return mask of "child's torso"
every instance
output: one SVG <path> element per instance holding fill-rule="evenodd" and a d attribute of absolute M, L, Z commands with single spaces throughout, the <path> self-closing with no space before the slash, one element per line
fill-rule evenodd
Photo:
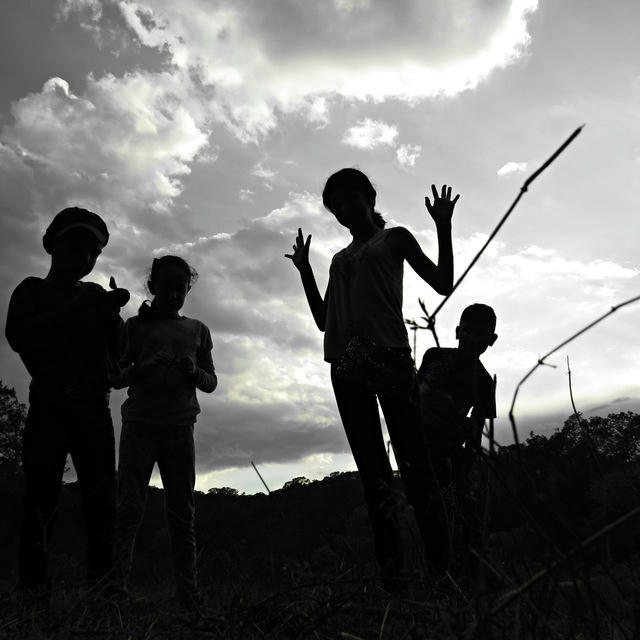
<path fill-rule="evenodd" d="M 32 390 L 47 392 L 65 388 L 71 385 L 82 393 L 105 393 L 109 391 L 108 372 L 110 360 L 117 354 L 110 354 L 107 347 L 107 329 L 98 317 L 96 309 L 89 308 L 72 316 L 69 321 L 56 327 L 47 340 L 35 339 L 31 343 L 29 335 L 24 335 L 23 342 L 26 348 L 20 353 L 32 378 Z M 62 287 L 51 283 L 44 279 L 33 277 L 27 279 L 20 285 L 27 288 L 35 317 L 55 312 L 67 304 L 81 292 L 88 289 L 102 289 L 98 284 L 79 282 L 75 286 Z"/>
<path fill-rule="evenodd" d="M 325 330 L 325 359 L 330 360 L 341 357 L 350 338 L 355 335 L 371 340 L 380 346 L 403 348 L 408 347 L 408 337 L 402 314 L 403 288 L 403 260 L 394 254 L 388 241 L 391 229 L 380 231 L 361 246 L 350 245 L 335 255 L 331 263 L 329 284 L 327 294 L 327 320 Z"/>
<path fill-rule="evenodd" d="M 133 363 L 140 364 L 150 360 L 160 353 L 166 353 L 167 362 L 154 365 L 147 376 L 133 381 L 129 386 L 127 399 L 122 408 L 123 419 L 155 423 L 189 424 L 193 422 L 199 410 L 194 381 L 180 368 L 179 363 L 181 359 L 186 357 L 196 364 L 198 352 L 202 347 L 203 333 L 203 325 L 199 321 L 182 316 L 178 318 L 154 319 L 144 322 L 138 317 L 129 319 L 125 328 L 126 343 L 125 348 Z"/>

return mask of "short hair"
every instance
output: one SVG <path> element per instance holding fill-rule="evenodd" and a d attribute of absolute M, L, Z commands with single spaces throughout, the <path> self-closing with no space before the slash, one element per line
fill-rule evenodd
<path fill-rule="evenodd" d="M 467 321 L 485 326 L 492 332 L 494 332 L 496 327 L 496 314 L 492 307 L 481 303 L 475 303 L 466 307 L 462 312 L 460 319 L 460 323 Z"/>
<path fill-rule="evenodd" d="M 108 243 L 109 235 L 106 224 L 99 215 L 89 210 L 77 207 L 68 207 L 59 212 L 54 218 L 47 228 L 43 237 L 43 245 L 47 253 L 51 253 L 54 240 L 73 228 L 85 228 L 92 232 L 99 241 L 103 247 Z"/>
<path fill-rule="evenodd" d="M 343 190 L 349 190 L 361 192 L 372 209 L 372 217 L 376 225 L 380 228 L 384 228 L 386 223 L 381 214 L 375 210 L 375 206 L 377 193 L 368 177 L 361 171 L 355 168 L 344 168 L 330 175 L 326 182 L 322 194 L 323 205 L 330 211 L 329 201 L 333 192 Z"/>

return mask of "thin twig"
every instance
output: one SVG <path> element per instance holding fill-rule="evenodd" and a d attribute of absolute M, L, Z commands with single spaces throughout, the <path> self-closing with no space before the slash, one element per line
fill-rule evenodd
<path fill-rule="evenodd" d="M 572 408 L 578 425 L 582 434 L 585 436 L 590 453 L 598 469 L 601 478 L 604 478 L 604 474 L 595 445 L 594 444 L 588 429 L 582 421 L 580 414 L 577 410 L 573 394 L 572 379 L 572 373 L 570 367 L 569 357 L 567 354 L 567 371 L 569 391 Z"/>
<path fill-rule="evenodd" d="M 518 393 L 521 387 L 526 381 L 537 369 L 540 365 L 548 365 L 545 361 L 548 357 L 580 336 L 589 330 L 619 309 L 632 303 L 640 300 L 640 296 L 636 296 L 614 306 L 607 312 L 578 331 L 552 349 L 538 360 L 537 362 L 518 383 L 514 392 L 509 413 L 509 417 L 511 424 L 515 443 L 518 445 L 519 441 L 517 430 L 513 414 Z"/>
<path fill-rule="evenodd" d="M 584 126 L 583 124 L 576 129 L 554 153 L 530 176 L 526 179 L 514 201 L 498 223 L 484 244 L 462 274 L 458 279 L 450 292 L 440 303 L 436 309 L 431 315 L 432 323 L 435 323 L 435 317 L 446 303 L 464 279 L 468 273 L 480 258 L 482 254 L 501 228 L 533 181 L 569 146 L 582 130 Z"/>

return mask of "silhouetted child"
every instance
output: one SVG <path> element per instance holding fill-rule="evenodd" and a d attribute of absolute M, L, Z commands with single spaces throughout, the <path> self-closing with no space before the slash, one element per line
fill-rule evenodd
<path fill-rule="evenodd" d="M 432 185 L 434 202 L 425 197 L 425 204 L 436 225 L 439 245 L 438 265 L 434 264 L 423 252 L 412 234 L 403 227 L 386 229 L 384 218 L 375 210 L 376 192 L 366 175 L 357 169 L 345 168 L 329 177 L 322 193 L 324 205 L 352 235 L 352 242 L 332 258 L 326 295 L 321 298 L 309 261 L 310 235 L 305 241 L 300 228 L 290 258 L 300 273 L 307 300 L 317 326 L 324 333 L 324 357 L 331 365 L 331 377 L 341 419 L 362 481 L 373 531 L 376 556 L 388 589 L 399 587 L 404 563 L 402 537 L 394 504 L 393 475 L 384 443 L 376 399 L 380 402 L 409 502 L 413 505 L 422 536 L 428 542 L 429 526 L 427 509 L 428 479 L 424 462 L 426 454 L 421 427 L 416 373 L 402 312 L 403 284 L 403 267 L 405 260 L 420 277 L 441 294 L 449 293 L 453 282 L 453 262 L 451 238 L 451 219 L 458 196 L 451 201 L 451 188 L 443 187 L 440 195 Z"/>
<path fill-rule="evenodd" d="M 119 310 L 130 298 L 124 288 L 108 292 L 98 284 L 80 281 L 91 272 L 109 237 L 105 222 L 95 213 L 76 207 L 65 209 L 55 216 L 43 238 L 43 247 L 51 256 L 51 265 L 46 278 L 28 277 L 19 284 L 12 294 L 7 315 L 6 334 L 10 346 L 18 352 L 32 378 L 29 395 L 29 410 L 23 439 L 24 509 L 20 538 L 19 589 L 46 595 L 50 587 L 47 566 L 47 554 L 52 535 L 67 454 L 71 453 L 82 495 L 83 510 L 87 529 L 87 576 L 90 584 L 102 579 L 111 569 L 115 487 L 115 452 L 113 426 L 109 409 L 110 376 L 117 367 L 122 328 Z M 115 290 L 115 282 L 111 279 L 110 287 Z"/>
<path fill-rule="evenodd" d="M 452 491 L 457 495 L 460 508 L 465 502 L 471 468 L 480 448 L 485 420 L 496 417 L 494 382 L 478 357 L 496 341 L 496 316 L 492 308 L 483 304 L 473 304 L 463 310 L 456 331 L 458 348 L 430 348 L 425 352 L 418 373 L 424 430 L 426 435 L 429 458 L 433 472 L 433 485 L 431 508 L 432 514 L 439 514 L 432 550 L 435 562 L 441 562 L 440 570 L 446 570 L 449 559 L 449 529 L 443 509 L 443 492 Z"/>
<path fill-rule="evenodd" d="M 128 397 L 122 407 L 122 428 L 119 451 L 118 480 L 118 504 L 114 566 L 115 585 L 124 595 L 131 568 L 135 537 L 144 513 L 147 490 L 153 467 L 157 461 L 163 484 L 176 581 L 176 597 L 183 606 L 192 607 L 198 603 L 194 525 L 195 509 L 194 493 L 195 475 L 194 424 L 200 409 L 195 389 L 208 393 L 215 391 L 217 380 L 211 356 L 212 342 L 209 330 L 201 321 L 178 314 L 198 274 L 181 257 L 164 256 L 153 261 L 150 277 L 147 284 L 153 300 L 142 304 L 137 315 L 127 320 L 125 326 L 125 344 L 119 388 L 128 386 Z"/>

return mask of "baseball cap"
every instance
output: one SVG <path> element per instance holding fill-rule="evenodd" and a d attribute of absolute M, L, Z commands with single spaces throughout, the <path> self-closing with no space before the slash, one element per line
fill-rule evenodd
<path fill-rule="evenodd" d="M 76 228 L 84 228 L 90 230 L 101 243 L 103 247 L 107 244 L 109 238 L 109 234 L 105 223 L 99 215 L 86 209 L 75 207 L 68 207 L 58 213 L 47 228 L 43 240 L 46 247 L 52 239 L 59 237 L 71 229 Z"/>

